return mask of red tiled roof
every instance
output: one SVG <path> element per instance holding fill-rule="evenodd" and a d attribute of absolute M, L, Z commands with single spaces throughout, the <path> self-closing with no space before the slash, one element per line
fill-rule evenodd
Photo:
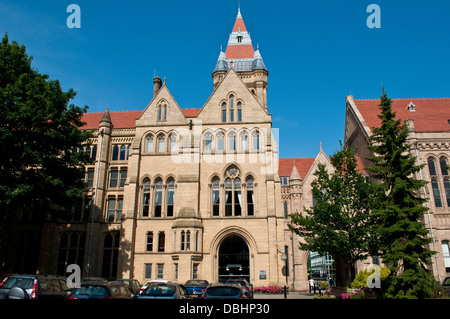
<path fill-rule="evenodd" d="M 181 110 L 183 111 L 183 112 L 186 117 L 196 117 L 200 111 L 202 109 L 200 108 L 186 108 Z"/>
<path fill-rule="evenodd" d="M 252 45 L 250 44 L 236 44 L 234 45 L 228 45 L 225 52 L 227 60 L 228 59 L 236 59 L 253 58 L 254 56 L 254 50 Z"/>
<path fill-rule="evenodd" d="M 131 128 L 136 126 L 136 119 L 141 115 L 142 111 L 114 111 L 110 112 L 110 116 L 112 124 L 114 128 Z M 83 120 L 87 124 L 81 128 L 86 129 L 95 129 L 99 127 L 99 123 L 104 113 L 100 112 L 101 113 L 87 113 L 83 115 Z"/>
<path fill-rule="evenodd" d="M 290 176 L 291 174 L 294 163 L 294 161 L 301 178 L 304 179 L 311 167 L 315 160 L 315 158 L 281 158 L 279 159 L 279 163 L 278 172 L 279 176 Z"/>
<path fill-rule="evenodd" d="M 237 17 L 234 25 L 233 28 L 232 32 L 237 32 L 239 31 L 243 32 L 247 31 L 246 27 L 242 18 L 243 17 Z"/>
<path fill-rule="evenodd" d="M 404 121 L 411 118 L 414 122 L 415 131 L 426 132 L 449 131 L 450 127 L 448 121 L 450 118 L 450 98 L 428 98 L 424 99 L 392 99 L 392 108 L 396 113 L 396 118 L 400 118 Z M 378 127 L 381 125 L 381 121 L 377 116 L 380 112 L 379 108 L 380 100 L 354 100 L 355 104 L 366 122 L 370 128 L 374 127 Z M 410 111 L 406 108 L 411 101 L 415 106 L 415 111 Z"/>
<path fill-rule="evenodd" d="M 290 176 L 292 171 L 293 166 L 295 160 L 295 165 L 299 173 L 301 178 L 304 179 L 311 168 L 316 158 L 279 158 L 279 165 L 278 172 L 279 176 Z M 366 173 L 362 163 L 361 159 L 358 157 L 356 157 L 357 163 L 357 168 L 362 174 Z"/>
<path fill-rule="evenodd" d="M 132 128 L 136 126 L 136 119 L 141 115 L 143 111 L 111 111 L 110 114 L 111 121 L 114 128 Z M 87 123 L 81 128 L 84 129 L 96 129 L 99 127 L 99 123 L 104 113 L 100 112 L 101 113 L 87 113 L 83 115 L 82 121 Z M 181 109 L 185 117 L 196 117 L 202 108 L 187 108 L 185 109 Z"/>

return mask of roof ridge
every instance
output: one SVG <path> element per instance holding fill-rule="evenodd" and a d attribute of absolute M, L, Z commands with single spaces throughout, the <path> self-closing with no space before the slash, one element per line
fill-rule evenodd
<path fill-rule="evenodd" d="M 446 99 L 450 99 L 450 97 L 435 97 L 433 98 L 389 98 L 392 100 L 429 100 Z M 354 101 L 378 101 L 381 99 L 354 99 Z"/>

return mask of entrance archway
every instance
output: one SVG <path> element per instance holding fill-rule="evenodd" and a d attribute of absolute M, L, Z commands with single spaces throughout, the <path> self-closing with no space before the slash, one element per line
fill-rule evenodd
<path fill-rule="evenodd" d="M 221 242 L 218 256 L 218 276 L 219 282 L 224 282 L 230 279 L 235 279 L 242 278 L 248 280 L 250 283 L 250 259 L 249 248 L 246 242 L 242 237 L 235 235 L 230 235 Z"/>

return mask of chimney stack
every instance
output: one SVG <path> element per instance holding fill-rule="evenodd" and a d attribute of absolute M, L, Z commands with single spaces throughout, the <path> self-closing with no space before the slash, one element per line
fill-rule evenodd
<path fill-rule="evenodd" d="M 154 86 L 153 97 L 155 97 L 157 93 L 160 89 L 162 86 L 162 81 L 160 77 L 159 76 L 155 76 L 154 81 L 153 79 Z"/>

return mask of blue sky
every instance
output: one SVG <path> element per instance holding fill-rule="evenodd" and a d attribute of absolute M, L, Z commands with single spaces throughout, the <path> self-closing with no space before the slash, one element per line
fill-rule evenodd
<path fill-rule="evenodd" d="M 255 0 L 240 0 L 241 13 L 256 49 L 257 42 L 269 73 L 268 104 L 275 128 L 279 128 L 280 157 L 316 157 L 320 141 L 325 152 L 330 155 L 339 149 L 339 141 L 344 139 L 345 97 L 351 94 L 356 99 L 376 99 L 380 97 L 382 84 L 391 98 L 427 98 L 450 97 L 450 1 L 356 0 L 338 1 L 334 0 L 306 1 L 282 0 L 275 1 Z M 15 40 L 27 47 L 27 53 L 34 57 L 33 66 L 53 79 L 58 79 L 65 90 L 72 88 L 79 93 L 73 103 L 80 106 L 89 105 L 89 112 L 103 112 L 108 106 L 111 111 L 143 110 L 152 98 L 154 72 L 162 78 L 166 76 L 169 89 L 181 108 L 202 107 L 214 89 L 211 74 L 217 61 L 221 44 L 225 48 L 237 14 L 238 0 L 158 0 L 99 1 L 95 0 L 47 1 L 0 0 L 0 33 L 8 32 L 10 40 Z M 66 24 L 67 16 L 66 8 L 71 2 L 81 7 L 81 29 L 69 29 Z M 381 29 L 367 28 L 367 5 L 378 4 L 381 10 Z"/>

